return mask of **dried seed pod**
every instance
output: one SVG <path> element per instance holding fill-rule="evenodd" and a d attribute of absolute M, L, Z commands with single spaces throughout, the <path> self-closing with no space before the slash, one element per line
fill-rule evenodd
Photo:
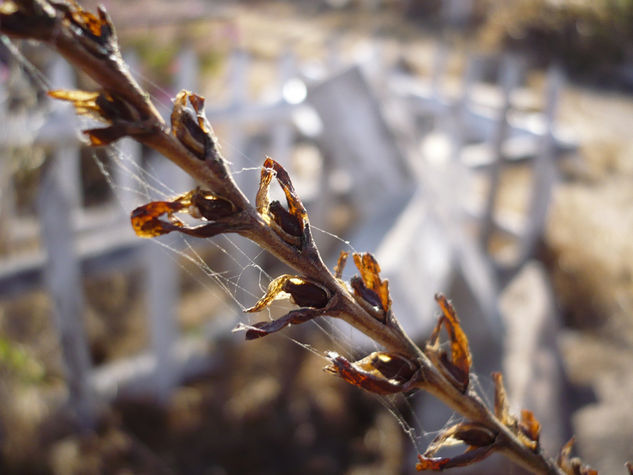
<path fill-rule="evenodd" d="M 598 471 L 590 468 L 588 465 L 582 463 L 582 461 L 577 457 L 571 457 L 571 452 L 574 441 L 573 436 L 562 448 L 557 460 L 558 467 L 567 475 L 598 475 Z M 630 467 L 626 467 L 630 469 Z"/>
<path fill-rule="evenodd" d="M 198 188 L 193 193 L 191 197 L 191 205 L 195 207 L 200 216 L 210 221 L 212 221 L 227 217 L 237 212 L 235 205 L 230 201 L 226 199 Z"/>
<path fill-rule="evenodd" d="M 20 37 L 33 38 L 41 38 L 41 34 L 47 34 L 50 30 L 54 28 L 57 18 L 55 9 L 47 3 L 34 0 L 26 1 L 5 1 L 0 4 L 0 21 L 4 32 Z"/>
<path fill-rule="evenodd" d="M 295 304 L 303 307 L 324 308 L 330 300 L 330 292 L 319 285 L 310 282 L 306 280 L 299 282 L 293 279 L 289 279 L 283 286 L 283 290 L 288 293 Z"/>
<path fill-rule="evenodd" d="M 216 137 L 204 114 L 204 106 L 205 98 L 186 90 L 181 90 L 174 100 L 174 105 L 171 116 L 171 133 L 195 156 L 201 160 L 212 160 L 217 161 L 218 155 L 216 152 L 219 147 Z M 188 101 L 195 113 L 195 118 L 190 109 L 186 107 Z"/>
<path fill-rule="evenodd" d="M 349 383 L 378 394 L 393 394 L 407 391 L 412 388 L 419 375 L 419 364 L 400 354 L 383 352 L 375 352 L 356 362 L 351 362 L 334 352 L 328 352 L 327 356 L 332 363 L 324 368 L 326 371 L 337 374 Z"/>
<path fill-rule="evenodd" d="M 474 422 L 461 422 L 450 427 L 442 431 L 431 443 L 424 454 L 418 455 L 419 462 L 415 465 L 418 471 L 428 470 L 439 471 L 446 469 L 470 465 L 482 460 L 491 454 L 496 448 L 497 435 L 492 431 L 481 424 Z M 433 457 L 440 449 L 454 445 L 456 441 L 464 444 L 468 447 L 465 452 L 459 455 L 447 458 Z"/>
<path fill-rule="evenodd" d="M 256 206 L 257 210 L 270 227 L 286 242 L 297 248 L 302 248 L 308 240 L 308 220 L 307 213 L 292 184 L 289 176 L 282 165 L 267 157 L 262 168 L 260 183 L 256 199 Z M 273 176 L 277 179 L 284 192 L 288 207 L 287 211 L 278 201 L 270 202 L 268 193 Z"/>
<path fill-rule="evenodd" d="M 136 111 L 124 100 L 104 91 L 98 92 L 91 92 L 79 90 L 53 90 L 48 92 L 49 96 L 56 99 L 71 102 L 77 114 L 82 115 L 87 115 L 97 120 L 110 124 L 109 127 L 87 129 L 82 132 L 89 137 L 92 146 L 98 146 L 107 145 L 125 136 L 132 136 L 149 132 L 145 124 Z"/>
<path fill-rule="evenodd" d="M 300 324 L 308 321 L 320 316 L 324 315 L 323 309 L 305 308 L 301 308 L 289 312 L 281 317 L 270 321 L 260 322 L 249 325 L 240 324 L 235 330 L 246 330 L 245 339 L 250 340 L 263 337 L 269 334 L 277 332 L 289 325 L 294 324 Z"/>
<path fill-rule="evenodd" d="M 275 200 L 271 202 L 268 209 L 273 218 L 274 222 L 287 234 L 296 237 L 300 241 L 302 234 L 302 223 L 282 206 L 280 202 Z"/>
<path fill-rule="evenodd" d="M 99 7 L 96 15 L 84 10 L 75 2 L 57 2 L 51 3 L 40 0 L 23 0 L 21 1 L 5 1 L 0 4 L 0 21 L 4 33 L 8 33 L 13 36 L 44 41 L 49 41 L 60 27 L 59 23 L 63 24 L 64 33 L 71 35 L 75 43 L 95 57 L 101 59 L 106 59 L 113 55 L 118 55 L 118 45 L 115 30 L 110 18 L 104 8 Z"/>
<path fill-rule="evenodd" d="M 167 201 L 160 201 L 152 202 L 134 209 L 131 214 L 131 223 L 136 234 L 141 237 L 148 238 L 159 236 L 174 231 L 197 237 L 210 237 L 223 233 L 239 232 L 245 225 L 239 220 L 240 212 L 229 200 L 218 196 L 211 192 L 198 188 Z M 198 219 L 204 218 L 204 224 L 192 227 L 188 226 L 177 217 L 174 213 L 184 213 Z M 167 220 L 161 219 L 164 214 Z"/>
<path fill-rule="evenodd" d="M 246 340 L 259 338 L 278 331 L 291 324 L 300 324 L 327 313 L 331 299 L 331 293 L 321 285 L 308 279 L 290 275 L 282 275 L 271 281 L 264 296 L 252 307 L 245 311 L 250 313 L 260 311 L 272 304 L 274 300 L 281 298 L 288 297 L 296 304 L 302 307 L 274 320 L 265 322 L 259 322 L 249 326 L 245 325 L 238 326 L 237 330 L 246 330 Z"/>
<path fill-rule="evenodd" d="M 331 293 L 325 288 L 319 284 L 308 279 L 296 276 L 286 274 L 275 278 L 268 286 L 266 293 L 254 306 L 245 311 L 250 313 L 260 311 L 269 306 L 274 300 L 290 296 L 294 303 L 303 307 L 309 307 L 318 309 L 322 309 L 326 307 L 331 297 Z"/>
<path fill-rule="evenodd" d="M 76 2 L 68 3 L 60 3 L 55 5 L 64 13 L 64 20 L 72 23 L 73 27 L 71 29 L 74 33 L 78 41 L 94 55 L 100 57 L 107 57 L 113 54 L 118 54 L 118 42 L 113 24 L 105 9 L 100 5 L 97 11 L 97 16 L 83 9 Z"/>

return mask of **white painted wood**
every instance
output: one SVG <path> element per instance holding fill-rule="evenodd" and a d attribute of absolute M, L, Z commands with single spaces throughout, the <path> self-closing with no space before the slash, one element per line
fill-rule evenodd
<path fill-rule="evenodd" d="M 396 196 L 412 184 L 408 167 L 381 113 L 380 108 L 358 67 L 353 67 L 311 89 L 308 96 L 308 101 L 315 109 L 319 115 L 323 126 L 323 133 L 319 143 L 330 160 L 326 166 L 343 170 L 351 179 L 351 196 L 361 215 L 366 217 L 391 196 Z"/>
<path fill-rule="evenodd" d="M 73 214 L 77 213 L 81 208 L 83 202 L 81 186 L 81 166 L 78 143 L 76 139 L 68 138 L 57 143 L 58 147 L 54 152 L 56 156 L 57 164 L 54 168 L 55 173 L 59 173 L 60 183 L 63 183 L 68 202 Z M 48 76 L 53 89 L 76 89 L 76 83 L 73 70 L 67 62 L 58 56 L 53 62 L 48 72 Z M 71 114 L 72 108 L 70 104 L 51 99 L 53 111 L 57 113 Z"/>
<path fill-rule="evenodd" d="M 503 102 L 502 106 L 498 113 L 497 125 L 492 147 L 495 160 L 489 172 L 489 186 L 485 203 L 480 230 L 480 244 L 483 249 L 487 250 L 494 229 L 495 209 L 497 202 L 503 164 L 503 145 L 508 133 L 508 114 L 511 108 L 511 94 L 513 90 L 517 85 L 520 77 L 520 65 L 516 57 L 510 56 L 506 56 L 502 64 L 501 77 L 501 83 Z"/>
<path fill-rule="evenodd" d="M 548 209 L 554 185 L 557 179 L 557 171 L 554 161 L 554 126 L 560 94 L 564 84 L 564 78 L 562 70 L 557 64 L 548 69 L 545 96 L 545 108 L 544 115 L 546 131 L 541 141 L 541 148 L 534 161 L 533 179 L 526 226 L 519 244 L 519 262 L 523 262 L 533 253 L 538 241 L 544 233 Z"/>
<path fill-rule="evenodd" d="M 569 437 L 565 430 L 566 409 L 564 400 L 565 380 L 560 352 L 557 340 L 561 324 L 546 270 L 540 263 L 529 261 L 506 288 L 500 298 L 500 308 L 505 329 L 503 367 L 504 378 L 513 414 L 518 414 L 521 409 L 528 408 L 533 411 L 538 421 L 544 422 L 540 440 L 546 453 L 555 453 Z"/>
<path fill-rule="evenodd" d="M 170 395 L 173 388 L 179 381 L 179 376 L 173 360 L 172 350 L 178 334 L 176 319 L 176 313 L 179 291 L 178 267 L 174 256 L 156 242 L 148 242 L 144 249 L 145 257 L 145 278 L 148 319 L 151 341 L 150 345 L 157 369 L 154 375 L 154 393 L 158 400 L 166 402 Z M 170 187 L 175 165 L 163 157 L 159 156 L 153 156 L 153 169 L 159 181 Z M 153 239 L 174 244 L 170 236 L 165 236 Z M 159 199 L 163 197 L 154 197 Z"/>
<path fill-rule="evenodd" d="M 475 84 L 480 80 L 482 72 L 481 61 L 478 56 L 468 56 L 465 71 L 462 81 L 461 94 L 454 107 L 453 123 L 450 132 L 451 135 L 452 149 L 451 157 L 453 162 L 458 162 L 461 157 L 463 147 L 467 137 L 467 114 L 471 104 L 473 88 Z"/>
<path fill-rule="evenodd" d="M 95 424 L 95 402 L 88 381 L 91 366 L 82 318 L 84 306 L 83 289 L 74 243 L 71 215 L 72 191 L 67 188 L 66 182 L 60 179 L 61 175 L 58 169 L 64 161 L 73 159 L 57 153 L 50 164 L 44 171 L 38 197 L 38 206 L 41 228 L 41 237 L 47 256 L 44 272 L 44 281 L 52 301 L 53 319 L 58 332 L 68 390 L 68 405 L 74 413 L 81 428 L 88 429 Z"/>
<path fill-rule="evenodd" d="M 435 115 L 440 115 L 446 108 L 442 106 L 445 100 L 444 97 L 444 91 L 442 87 L 442 80 L 445 77 L 449 51 L 448 46 L 444 40 L 441 39 L 436 41 L 432 67 L 430 92 L 431 90 L 431 96 L 435 99 L 432 103 L 435 110 Z"/>

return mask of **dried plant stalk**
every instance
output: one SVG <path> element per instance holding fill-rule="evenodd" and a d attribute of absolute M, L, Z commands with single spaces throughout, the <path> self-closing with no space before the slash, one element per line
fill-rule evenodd
<path fill-rule="evenodd" d="M 371 254 L 354 254 L 353 259 L 360 273 L 347 284 L 340 279 L 348 254 L 343 253 L 333 273 L 324 265 L 313 239 L 307 213 L 282 166 L 269 158 L 263 163 L 260 186 L 253 206 L 235 183 L 219 149 L 216 138 L 204 115 L 204 97 L 182 90 L 175 99 L 169 125 L 164 123 L 146 92 L 134 81 L 121 57 L 114 27 L 105 10 L 101 6 L 96 15 L 85 11 L 76 3 L 42 0 L 11 0 L 0 4 L 0 32 L 13 38 L 34 39 L 51 46 L 75 66 L 93 78 L 100 87 L 99 91 L 50 91 L 51 97 L 72 102 L 78 114 L 89 114 L 105 123 L 105 127 L 83 131 L 93 146 L 105 145 L 127 136 L 158 151 L 196 179 L 200 187 L 168 201 L 153 202 L 134 210 L 131 217 L 134 229 L 141 237 L 152 237 L 171 232 L 180 232 L 201 238 L 224 233 L 237 233 L 251 240 L 293 269 L 297 275 L 284 275 L 272 281 L 266 294 L 250 311 L 260 311 L 279 295 L 288 295 L 298 307 L 277 320 L 256 324 L 246 328 L 246 339 L 258 338 L 279 331 L 290 323 L 298 324 L 320 316 L 342 319 L 384 347 L 384 351 L 374 353 L 356 362 L 350 362 L 335 353 L 327 353 L 331 363 L 326 369 L 350 383 L 372 392 L 388 394 L 420 389 L 431 393 L 463 416 L 466 420 L 443 431 L 419 458 L 417 470 L 439 470 L 472 464 L 498 451 L 533 473 L 549 474 L 596 473 L 569 457 L 571 443 L 564 447 L 557 461 L 545 457 L 539 445 L 540 425 L 530 411 L 523 411 L 520 421 L 509 413 L 501 376 L 495 374 L 496 398 L 493 410 L 485 405 L 470 383 L 471 357 L 467 341 L 454 308 L 443 295 L 436 296 L 442 315 L 426 347 L 421 350 L 404 332 L 392 311 L 387 281 L 381 279 L 379 265 Z M 435 458 L 437 451 L 455 439 L 467 446 L 464 454 L 451 458 Z M 285 192 L 286 206 L 268 198 L 268 189 L 274 177 Z M 442 326 L 446 329 L 450 344 L 450 354 L 441 350 L 439 343 Z M 176 216 L 185 212 L 200 221 L 198 225 L 189 227 Z"/>

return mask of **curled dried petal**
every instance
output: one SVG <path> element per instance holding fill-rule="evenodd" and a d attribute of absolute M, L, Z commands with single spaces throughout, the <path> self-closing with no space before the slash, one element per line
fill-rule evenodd
<path fill-rule="evenodd" d="M 505 389 L 503 385 L 503 379 L 501 373 L 493 373 L 493 377 L 495 384 L 495 403 L 494 407 L 496 417 L 517 436 L 522 443 L 531 450 L 536 451 L 539 447 L 540 424 L 536 419 L 531 411 L 527 410 L 521 411 L 521 418 L 520 423 L 516 417 L 510 414 Z"/>
<path fill-rule="evenodd" d="M 418 455 L 419 460 L 416 464 L 416 471 L 442 471 L 447 469 L 461 467 L 471 465 L 488 457 L 494 450 L 494 446 L 479 447 L 451 458 L 446 458 L 426 457 L 423 455 Z"/>
<path fill-rule="evenodd" d="M 341 251 L 338 258 L 337 263 L 334 268 L 334 274 L 337 279 L 341 279 L 344 268 L 348 258 L 349 254 L 347 251 Z"/>
<path fill-rule="evenodd" d="M 101 107 L 97 105 L 96 101 L 100 94 L 100 92 L 77 90 L 52 90 L 47 93 L 52 98 L 69 102 L 74 106 L 77 114 L 82 115 L 89 115 L 98 120 L 106 120 L 102 115 Z"/>
<path fill-rule="evenodd" d="M 417 363 L 406 357 L 395 353 L 379 352 L 372 353 L 361 360 L 353 363 L 334 352 L 329 352 L 327 356 L 333 364 L 324 367 L 326 371 L 337 374 L 349 383 L 378 394 L 391 394 L 403 392 L 409 390 L 416 381 L 419 375 L 419 367 Z"/>
<path fill-rule="evenodd" d="M 575 437 L 571 437 L 569 441 L 567 441 L 563 447 L 561 449 L 558 459 L 558 465 L 562 467 L 563 467 L 565 461 L 569 460 L 572 448 L 575 441 Z"/>
<path fill-rule="evenodd" d="M 260 177 L 260 182 L 258 190 L 256 197 L 256 208 L 259 214 L 266 217 L 268 212 L 268 208 L 270 204 L 269 193 L 270 186 L 274 175 L 274 170 L 269 167 L 262 167 Z"/>
<path fill-rule="evenodd" d="M 492 374 L 495 386 L 495 394 L 494 407 L 495 415 L 504 425 L 508 427 L 514 432 L 516 432 L 517 426 L 517 420 L 509 411 L 509 406 L 505 389 L 503 382 L 503 378 L 502 373 L 496 372 Z"/>
<path fill-rule="evenodd" d="M 275 171 L 277 179 L 283 190 L 287 200 L 288 210 L 291 215 L 295 216 L 297 220 L 303 223 L 307 221 L 307 213 L 293 186 L 290 178 L 287 172 L 279 163 L 268 157 L 263 164 L 264 168 L 271 168 Z"/>
<path fill-rule="evenodd" d="M 450 462 L 451 458 L 431 457 L 426 457 L 420 454 L 418 456 L 419 461 L 416 464 L 416 471 L 441 471 L 447 468 L 451 468 L 446 466 Z"/>
<path fill-rule="evenodd" d="M 369 253 L 360 254 L 355 252 L 353 256 L 355 264 L 360 272 L 360 277 L 356 276 L 352 278 L 350 282 L 354 291 L 354 295 L 359 304 L 365 308 L 370 314 L 385 324 L 391 309 L 391 301 L 388 288 L 388 281 L 380 278 L 380 267 L 375 258 Z"/>
<path fill-rule="evenodd" d="M 468 340 L 464 331 L 462 330 L 459 319 L 454 308 L 447 298 L 441 294 L 437 294 L 435 298 L 444 313 L 439 319 L 433 333 L 427 346 L 427 351 L 436 364 L 443 373 L 460 391 L 465 392 L 469 383 L 469 371 L 472 363 L 472 359 L 469 348 Z M 439 340 L 440 330 L 444 324 L 448 334 L 451 346 L 451 355 L 450 360 L 447 354 L 439 349 Z"/>
<path fill-rule="evenodd" d="M 527 445 L 534 450 L 538 448 L 540 432 L 540 424 L 534 415 L 532 411 L 526 410 L 525 409 L 521 411 L 521 418 L 519 424 L 519 428 L 522 434 L 524 434 L 532 443 Z"/>
<path fill-rule="evenodd" d="M 182 209 L 177 201 L 172 202 L 164 201 L 156 201 L 137 208 L 131 212 L 131 220 L 132 226 L 135 232 L 139 237 L 148 238 L 156 237 L 176 230 L 177 226 L 171 222 L 166 222 L 158 219 L 161 215 L 165 214 L 169 215 L 174 212 Z"/>
<path fill-rule="evenodd" d="M 69 14 L 75 24 L 80 25 L 88 32 L 93 36 L 97 37 L 101 36 L 102 32 L 102 28 L 105 26 L 102 18 L 98 18 L 93 14 L 84 10 L 79 7 L 79 8 L 70 9 Z"/>
<path fill-rule="evenodd" d="M 245 339 L 250 340 L 263 337 L 269 334 L 277 332 L 289 325 L 303 323 L 325 314 L 321 309 L 307 308 L 302 308 L 291 311 L 279 318 L 269 321 L 255 323 L 251 325 L 242 325 L 238 326 L 237 330 L 246 330 Z"/>

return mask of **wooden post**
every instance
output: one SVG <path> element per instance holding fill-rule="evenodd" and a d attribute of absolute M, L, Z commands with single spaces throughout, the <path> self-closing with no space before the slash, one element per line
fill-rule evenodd
<path fill-rule="evenodd" d="M 481 78 L 481 62 L 479 57 L 470 55 L 467 59 L 466 69 L 462 79 L 461 95 L 455 106 L 453 121 L 453 126 L 451 127 L 452 159 L 453 163 L 458 163 L 465 140 L 465 135 L 467 124 L 467 120 L 468 110 L 470 106 L 472 92 L 474 84 Z"/>
<path fill-rule="evenodd" d="M 151 349 L 155 364 L 154 379 L 154 394 L 159 401 L 166 402 L 179 379 L 173 359 L 173 347 L 177 338 L 176 309 L 179 294 L 178 285 L 178 269 L 175 261 L 162 246 L 155 242 L 150 242 L 145 246 L 146 274 L 145 278 L 147 305 L 149 319 L 151 343 Z M 168 185 L 175 166 L 163 157 L 155 155 L 152 167 L 156 174 L 157 180 Z M 165 241 L 169 236 L 154 239 Z"/>
<path fill-rule="evenodd" d="M 154 375 L 154 394 L 158 401 L 166 402 L 179 378 L 173 358 L 173 347 L 178 335 L 176 320 L 176 307 L 179 295 L 178 284 L 178 269 L 173 256 L 169 255 L 168 251 L 156 242 L 148 242 L 144 249 L 145 257 L 145 279 L 148 317 L 150 329 L 151 349 L 155 364 Z M 168 186 L 175 166 L 163 157 L 157 155 L 152 158 L 152 169 L 156 174 L 156 180 Z M 153 239 L 173 244 L 173 240 L 168 236 Z"/>
<path fill-rule="evenodd" d="M 559 65 L 553 65 L 548 70 L 545 95 L 545 131 L 541 141 L 539 153 L 535 159 L 532 180 L 532 186 L 526 226 L 521 238 L 519 251 L 520 263 L 525 261 L 534 250 L 538 239 L 542 236 L 545 226 L 549 204 L 551 198 L 552 190 L 557 178 L 554 162 L 554 125 L 560 93 L 564 84 L 564 78 L 563 73 Z"/>
<path fill-rule="evenodd" d="M 458 158 L 463 145 L 466 122 L 466 116 L 470 102 L 473 85 L 481 76 L 481 61 L 476 57 L 470 57 L 462 81 L 462 92 L 453 112 L 453 124 L 450 130 L 452 146 L 452 159 L 449 165 L 445 189 L 454 186 L 454 191 L 444 194 L 443 199 L 437 201 L 435 208 L 439 209 L 443 202 L 446 209 L 441 217 L 443 227 L 452 245 L 455 256 L 455 266 L 469 289 L 487 323 L 484 327 L 492 342 L 497 343 L 501 338 L 501 327 L 496 306 L 498 285 L 491 264 L 473 239 L 463 233 L 463 206 L 470 192 L 470 173 Z M 441 190 L 437 190 L 440 196 Z"/>
<path fill-rule="evenodd" d="M 518 83 L 520 74 L 520 65 L 518 59 L 512 56 L 506 56 L 502 64 L 501 78 L 502 96 L 503 103 L 499 113 L 492 145 L 493 149 L 494 161 L 490 170 L 489 187 L 480 229 L 480 244 L 486 253 L 494 230 L 494 225 L 495 209 L 497 201 L 503 163 L 503 145 L 507 135 L 508 124 L 507 117 L 511 107 L 511 93 Z"/>
<path fill-rule="evenodd" d="M 325 61 L 327 70 L 329 75 L 337 74 L 343 65 L 343 61 L 341 57 L 341 37 L 337 34 L 333 34 L 327 38 L 325 48 L 326 46 L 326 59 Z"/>
<path fill-rule="evenodd" d="M 446 112 L 443 107 L 443 99 L 442 80 L 445 76 L 448 59 L 449 51 L 448 45 L 444 39 L 440 39 L 436 41 L 435 48 L 435 52 L 433 60 L 433 65 L 431 79 L 431 92 L 433 100 L 433 105 L 436 117 L 441 117 Z"/>
<path fill-rule="evenodd" d="M 42 243 L 47 255 L 47 260 L 44 271 L 44 281 L 53 302 L 53 316 L 58 333 L 68 388 L 69 406 L 74 411 L 80 428 L 89 429 L 95 424 L 95 403 L 90 384 L 91 363 L 82 320 L 84 301 L 79 263 L 77 259 L 74 241 L 74 218 L 82 209 L 79 143 L 71 138 L 63 138 L 57 143 L 51 161 L 44 169 L 38 199 Z M 67 62 L 58 57 L 53 63 L 48 73 L 53 88 L 75 88 L 74 74 Z M 57 100 L 52 106 L 57 112 L 63 114 L 68 105 L 61 105 Z"/>
<path fill-rule="evenodd" d="M 319 115 L 323 126 L 323 132 L 320 138 L 321 145 L 332 161 L 329 165 L 334 169 L 344 170 L 352 180 L 355 191 L 353 198 L 356 202 L 360 215 L 364 218 L 376 211 L 375 206 L 384 205 L 386 199 L 403 193 L 412 183 L 410 171 L 391 131 L 384 120 L 379 104 L 358 67 L 353 67 L 323 82 L 310 90 L 308 100 Z"/>
<path fill-rule="evenodd" d="M 55 173 L 60 173 L 60 179 L 59 183 L 63 183 L 65 188 L 66 199 L 71 210 L 71 215 L 75 214 L 81 210 L 82 201 L 81 178 L 81 165 L 78 145 L 76 140 L 59 143 L 56 148 L 57 162 L 53 169 Z M 53 89 L 74 89 L 76 83 L 73 71 L 69 64 L 63 58 L 56 58 L 52 64 L 48 73 L 50 80 Z M 65 111 L 69 112 L 68 117 L 75 117 L 70 112 L 70 105 L 57 101 L 51 100 L 53 109 L 60 112 Z"/>
<path fill-rule="evenodd" d="M 178 338 L 177 307 L 179 296 L 179 286 L 178 267 L 174 257 L 164 248 L 156 243 L 149 243 L 145 248 L 147 297 L 151 340 L 151 350 L 155 366 L 154 375 L 154 390 L 156 398 L 163 403 L 167 401 L 175 385 L 179 383 L 181 377 L 174 356 L 175 344 Z M 160 155 L 153 154 L 150 159 L 157 183 L 161 184 L 169 194 L 179 194 L 190 190 L 193 186 L 191 177 Z M 194 51 L 188 47 L 180 53 L 178 60 L 178 72 L 174 82 L 177 92 L 182 89 L 197 90 L 198 63 Z M 173 246 L 176 241 L 169 236 L 156 238 Z M 156 200 L 164 198 L 156 196 Z"/>
<path fill-rule="evenodd" d="M 80 428 L 85 430 L 93 427 L 95 420 L 95 403 L 89 381 L 90 375 L 90 358 L 82 320 L 84 303 L 79 264 L 76 258 L 72 225 L 71 212 L 72 195 L 73 189 L 59 169 L 68 168 L 62 164 L 72 162 L 74 158 L 62 154 L 74 152 L 72 148 L 65 147 L 55 154 L 51 163 L 44 170 L 38 197 L 38 209 L 40 217 L 41 235 L 42 242 L 47 254 L 47 260 L 44 272 L 44 280 L 53 303 L 53 319 L 58 332 L 68 390 L 68 400 L 69 406 L 76 416 Z"/>

